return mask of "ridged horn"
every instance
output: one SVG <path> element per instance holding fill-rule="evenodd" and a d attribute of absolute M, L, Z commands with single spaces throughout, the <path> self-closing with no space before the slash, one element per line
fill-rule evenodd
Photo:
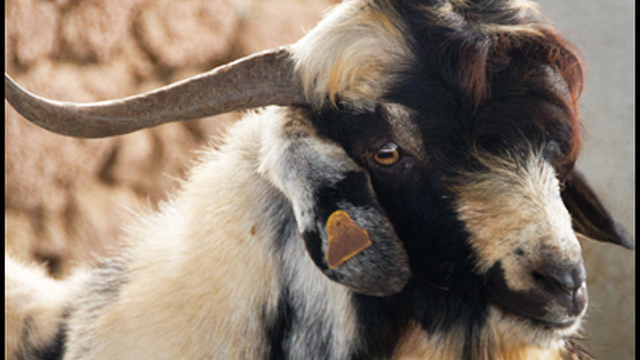
<path fill-rule="evenodd" d="M 74 137 L 87 138 L 96 138 L 120 135 L 170 122 L 189 120 L 239 110 L 271 105 L 302 105 L 307 103 L 300 81 L 294 72 L 294 64 L 287 46 L 252 55 L 198 75 L 149 92 L 121 99 L 81 104 L 48 100 L 30 93 L 19 86 L 5 73 L 5 98 L 19 113 L 34 124 L 56 133 Z"/>

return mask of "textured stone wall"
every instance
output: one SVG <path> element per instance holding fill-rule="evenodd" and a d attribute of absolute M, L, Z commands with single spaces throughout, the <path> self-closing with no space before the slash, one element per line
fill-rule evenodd
<path fill-rule="evenodd" d="M 5 9 L 5 70 L 21 85 L 38 95 L 58 100 L 83 102 L 117 98 L 152 89 L 210 69 L 250 53 L 294 42 L 316 25 L 325 9 L 337 1 L 329 0 L 8 0 Z M 65 276 L 75 264 L 104 256 L 117 249 L 121 225 L 132 213 L 155 205 L 169 194 L 200 148 L 207 145 L 210 138 L 220 134 L 222 125 L 237 120 L 238 114 L 226 114 L 213 119 L 174 124 L 111 139 L 89 140 L 69 138 L 50 133 L 27 122 L 5 103 L 5 245 L 15 256 L 47 262 L 53 276 Z"/>

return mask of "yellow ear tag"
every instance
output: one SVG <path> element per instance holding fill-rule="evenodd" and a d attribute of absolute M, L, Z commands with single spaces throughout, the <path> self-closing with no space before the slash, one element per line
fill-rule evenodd
<path fill-rule="evenodd" d="M 346 212 L 342 211 L 335 211 L 329 217 L 327 221 L 328 243 L 328 249 L 326 255 L 326 259 L 331 270 L 342 264 L 371 245 L 371 241 L 367 231 L 359 227 L 354 223 Z"/>

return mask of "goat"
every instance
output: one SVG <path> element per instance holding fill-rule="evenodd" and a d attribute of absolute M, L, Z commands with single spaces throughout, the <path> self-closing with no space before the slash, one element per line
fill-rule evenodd
<path fill-rule="evenodd" d="M 65 135 L 88 138 L 118 135 L 171 121 L 193 119 L 229 111 L 272 105 L 234 125 L 221 148 L 209 152 L 178 191 L 157 213 L 142 216 L 128 232 L 129 244 L 121 255 L 59 282 L 6 256 L 6 358 L 113 359 L 211 358 L 216 359 L 566 359 L 587 357 L 575 338 L 588 304 L 585 276 L 577 235 L 634 248 L 634 243 L 613 220 L 574 166 L 581 145 L 578 105 L 583 75 L 578 53 L 547 24 L 528 1 L 347 0 L 332 10 L 316 28 L 294 45 L 257 54 L 165 88 L 121 100 L 89 104 L 51 102 L 27 93 L 5 75 L 6 98 L 22 116 L 42 127 Z"/>

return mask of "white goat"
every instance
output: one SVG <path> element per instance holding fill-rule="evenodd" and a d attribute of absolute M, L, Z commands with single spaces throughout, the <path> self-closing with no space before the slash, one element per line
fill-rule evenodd
<path fill-rule="evenodd" d="M 113 136 L 172 121 L 192 119 L 239 109 L 276 105 L 246 117 L 230 130 L 224 143 L 193 168 L 180 190 L 156 213 L 144 215 L 128 233 L 129 247 L 119 256 L 61 282 L 6 257 L 6 356 L 11 359 L 451 359 L 572 359 L 587 356 L 574 340 L 587 306 L 585 273 L 575 230 L 597 239 L 633 247 L 573 167 L 581 144 L 577 104 L 583 82 L 579 57 L 527 1 L 489 1 L 349 0 L 336 7 L 315 29 L 294 45 L 258 54 L 153 92 L 120 100 L 91 104 L 58 103 L 33 96 L 5 77 L 6 99 L 27 119 L 52 131 L 76 137 Z"/>

